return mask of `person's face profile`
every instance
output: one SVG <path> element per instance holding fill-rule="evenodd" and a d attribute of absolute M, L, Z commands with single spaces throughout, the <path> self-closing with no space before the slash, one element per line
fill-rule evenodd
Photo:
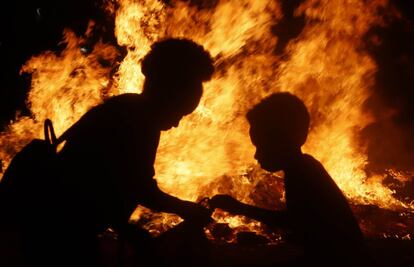
<path fill-rule="evenodd" d="M 181 120 L 184 116 L 183 114 L 170 114 L 167 120 L 165 120 L 161 121 L 160 126 L 160 130 L 166 131 L 167 130 L 178 127 Z"/>
<path fill-rule="evenodd" d="M 183 117 L 192 113 L 197 107 L 200 101 L 201 97 L 201 93 L 199 94 L 194 94 L 177 96 L 173 98 L 169 98 L 165 99 L 164 103 L 161 108 L 163 109 L 163 114 L 161 117 L 161 130 L 168 130 L 175 127 L 178 127 L 180 122 Z M 192 84 L 192 90 L 196 90 L 200 92 L 202 91 L 202 84 L 200 80 L 199 84 Z"/>
<path fill-rule="evenodd" d="M 286 144 L 284 144 L 282 136 L 278 136 L 278 134 L 274 133 L 272 134 L 261 128 L 257 126 L 251 125 L 249 133 L 253 145 L 256 147 L 255 158 L 263 169 L 270 172 L 281 171 L 284 161 L 284 157 L 287 153 L 287 149 Z"/>

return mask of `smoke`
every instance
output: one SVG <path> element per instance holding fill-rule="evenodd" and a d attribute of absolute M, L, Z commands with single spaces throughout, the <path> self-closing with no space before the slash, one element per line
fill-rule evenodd
<path fill-rule="evenodd" d="M 283 14 L 282 18 L 273 28 L 273 33 L 278 37 L 278 41 L 275 50 L 276 54 L 282 54 L 286 46 L 290 41 L 299 36 L 306 24 L 305 18 L 304 14 L 299 15 L 295 14 L 295 11 L 304 0 L 290 0 L 288 1 L 281 1 L 281 6 Z"/>
<path fill-rule="evenodd" d="M 389 10 L 383 10 L 385 21 L 384 26 L 372 29 L 366 37 L 366 44 L 369 51 L 378 66 L 378 70 L 376 74 L 376 83 L 371 97 L 366 104 L 367 110 L 373 114 L 375 122 L 367 126 L 361 133 L 362 139 L 366 147 L 369 160 L 369 171 L 379 173 L 389 169 L 411 172 L 411 177 L 414 170 L 414 3 L 410 1 L 399 1 L 391 1 Z M 390 177 L 384 181 L 395 188 L 398 194 L 414 199 L 414 176 L 404 181 L 398 181 L 398 177 Z"/>

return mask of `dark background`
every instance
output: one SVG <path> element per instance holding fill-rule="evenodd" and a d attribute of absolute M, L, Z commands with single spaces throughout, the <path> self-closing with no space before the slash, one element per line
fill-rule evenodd
<path fill-rule="evenodd" d="M 30 77 L 19 75 L 19 70 L 24 63 L 32 56 L 46 50 L 51 50 L 58 51 L 61 49 L 58 45 L 62 37 L 62 32 L 65 27 L 73 29 L 76 33 L 81 34 L 85 31 L 89 18 L 101 20 L 101 13 L 92 0 L 65 0 L 53 1 L 35 0 L 31 1 L 18 0 L 1 7 L 2 11 L 0 17 L 1 28 L 0 37 L 1 73 L 0 98 L 0 125 L 4 127 L 7 122 L 15 117 L 15 110 L 20 110 L 27 114 L 28 112 L 25 105 L 25 100 L 27 91 L 30 85 Z"/>
<path fill-rule="evenodd" d="M 364 49 L 368 49 L 379 66 L 376 76 L 376 84 L 373 95 L 366 104 L 366 108 L 376 116 L 377 122 L 367 127 L 361 132 L 362 138 L 368 145 L 368 151 L 373 171 L 392 166 L 402 169 L 414 169 L 414 92 L 413 88 L 414 80 L 414 1 L 404 0 L 391 0 L 389 9 L 381 10 L 389 26 L 372 29 L 367 35 Z M 99 34 L 104 36 L 105 41 L 115 43 L 115 38 L 113 34 L 113 22 L 98 8 L 102 0 L 61 0 L 57 1 L 37 0 L 16 0 L 11 3 L 1 6 L 2 11 L 0 17 L 0 54 L 1 58 L 0 95 L 0 131 L 15 116 L 16 110 L 30 114 L 25 104 L 26 94 L 30 84 L 30 77 L 19 75 L 19 68 L 32 56 L 46 50 L 53 50 L 58 52 L 63 29 L 69 27 L 80 35 L 85 32 L 89 20 L 93 19 L 100 25 L 107 26 Z M 284 0 L 282 4 L 284 19 L 276 25 L 273 30 L 279 37 L 279 45 L 274 49 L 276 53 L 283 54 L 284 48 L 288 41 L 298 36 L 306 23 L 303 17 L 293 17 L 293 10 L 303 1 L 299 0 Z M 199 0 L 190 1 L 199 7 L 210 8 L 217 4 L 216 0 L 203 1 Z M 394 16 L 397 11 L 403 16 L 399 17 Z"/>

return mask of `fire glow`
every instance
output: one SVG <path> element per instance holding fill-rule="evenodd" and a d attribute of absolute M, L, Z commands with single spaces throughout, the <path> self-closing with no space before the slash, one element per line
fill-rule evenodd
<path fill-rule="evenodd" d="M 372 27 L 385 24 L 378 10 L 389 5 L 387 0 L 366 1 L 348 0 L 307 0 L 296 9 L 295 16 L 305 16 L 306 24 L 301 34 L 287 44 L 285 56 L 281 57 L 274 52 L 278 37 L 271 30 L 283 17 L 279 1 L 266 0 L 223 0 L 211 7 L 202 8 L 175 0 L 168 5 L 156 0 L 107 0 L 105 8 L 109 16 L 115 16 L 115 32 L 119 46 L 126 47 L 127 54 L 120 60 L 120 51 L 113 45 L 98 41 L 89 53 L 82 49 L 95 25 L 91 22 L 88 32 L 81 38 L 68 29 L 64 32 L 63 42 L 67 46 L 61 53 L 47 52 L 34 56 L 22 67 L 21 72 L 31 74 L 32 82 L 27 102 L 33 117 L 18 116 L 0 136 L 0 155 L 4 169 L 16 153 L 33 138 L 41 138 L 42 122 L 47 118 L 52 120 L 58 134 L 62 133 L 88 110 L 109 97 L 128 92 L 139 93 L 144 78 L 140 71 L 140 61 L 155 41 L 169 37 L 182 37 L 191 39 L 203 45 L 214 58 L 217 71 L 211 81 L 204 85 L 204 96 L 196 111 L 182 120 L 179 127 L 163 133 L 156 159 L 156 178 L 161 190 L 184 199 L 194 201 L 220 193 L 229 194 L 244 202 L 275 209 L 283 207 L 283 195 L 277 183 L 269 181 L 280 179 L 280 174 L 270 174 L 260 170 L 253 158 L 254 150 L 248 135 L 248 124 L 244 117 L 247 111 L 262 99 L 273 92 L 288 91 L 303 99 L 311 114 L 311 129 L 304 151 L 320 160 L 350 201 L 357 204 L 368 204 L 391 210 L 410 212 L 414 211 L 414 204 L 402 201 L 394 197 L 394 192 L 381 183 L 387 173 L 398 173 L 396 179 L 407 182 L 408 176 L 395 169 L 369 175 L 366 169 L 368 158 L 364 144 L 358 140 L 358 132 L 374 120 L 368 111 L 363 109 L 364 102 L 370 97 L 375 81 L 376 63 L 364 48 L 363 37 Z M 266 189 L 281 197 L 270 200 L 260 200 L 250 195 L 255 192 L 265 193 Z M 216 215 L 232 226 L 244 224 L 243 219 Z M 136 220 L 145 212 L 139 208 L 131 218 Z M 163 224 L 175 224 L 177 220 L 163 218 Z M 253 222 L 251 228 L 259 227 Z"/>

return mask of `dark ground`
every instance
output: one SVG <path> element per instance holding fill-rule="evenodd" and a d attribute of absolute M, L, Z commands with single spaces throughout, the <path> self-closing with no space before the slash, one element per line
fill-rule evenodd
<path fill-rule="evenodd" d="M 291 245 L 286 244 L 270 245 L 251 245 L 229 244 L 221 244 L 210 242 L 211 256 L 211 267 L 239 267 L 256 266 L 260 267 L 275 266 L 289 266 L 301 255 L 301 251 L 297 248 Z M 369 248 L 378 267 L 414 267 L 414 242 L 389 239 L 383 239 L 381 240 L 367 240 Z M 21 258 L 18 248 L 19 244 L 17 235 L 1 233 L 2 237 L 0 243 L 0 266 L 5 267 L 22 267 Z M 103 267 L 119 267 L 118 260 L 118 241 L 109 237 L 103 237 L 101 241 L 102 260 L 104 261 Z M 167 253 L 160 253 L 160 256 L 172 256 Z M 129 266 L 140 266 L 138 265 L 126 265 Z"/>

